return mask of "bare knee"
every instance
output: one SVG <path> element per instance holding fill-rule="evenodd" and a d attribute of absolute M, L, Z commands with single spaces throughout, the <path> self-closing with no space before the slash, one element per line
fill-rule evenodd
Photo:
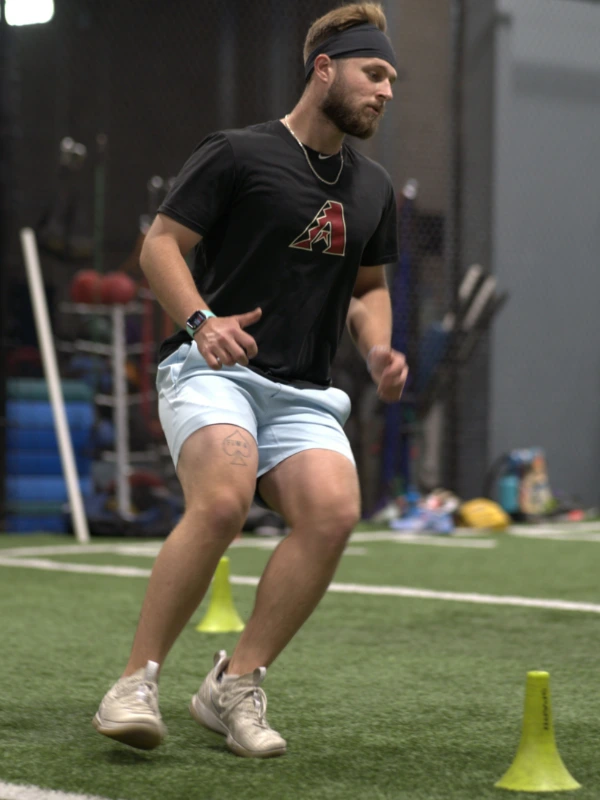
<path fill-rule="evenodd" d="M 252 498 L 247 498 L 238 492 L 228 488 L 224 487 L 207 495 L 199 491 L 197 495 L 187 499 L 185 514 L 194 519 L 207 535 L 213 538 L 223 539 L 230 541 L 240 532 L 247 518 Z"/>
<path fill-rule="evenodd" d="M 298 530 L 304 537 L 308 537 L 323 554 L 337 557 L 343 550 L 353 530 L 360 519 L 360 510 L 358 502 L 345 498 L 333 499 L 325 505 L 316 507 L 305 512 L 293 526 L 293 530 Z"/>

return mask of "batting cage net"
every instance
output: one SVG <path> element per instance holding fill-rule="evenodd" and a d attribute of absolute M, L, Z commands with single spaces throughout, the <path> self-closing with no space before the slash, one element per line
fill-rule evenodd
<path fill-rule="evenodd" d="M 154 378 L 158 342 L 175 329 L 148 289 L 138 264 L 141 243 L 161 198 L 194 146 L 209 132 L 279 118 L 292 109 L 303 90 L 302 45 L 310 22 L 339 4 L 330 0 L 205 0 L 201 3 L 167 3 L 159 0 L 56 0 L 54 17 L 48 23 L 15 27 L 2 22 L 3 145 L 2 388 L 4 446 L 3 523 L 5 530 L 68 530 L 67 494 L 19 235 L 26 226 L 35 230 L 66 409 L 80 481 L 93 534 L 166 535 L 183 507 L 179 487 L 157 418 Z M 345 336 L 334 363 L 333 383 L 349 393 L 354 407 L 346 428 L 358 464 L 365 516 L 371 516 L 408 491 L 477 489 L 470 477 L 485 461 L 485 422 L 464 432 L 464 418 L 475 389 L 485 400 L 485 328 L 502 300 L 488 276 L 486 219 L 479 220 L 475 240 L 483 246 L 466 248 L 464 186 L 479 139 L 465 161 L 466 137 L 476 133 L 467 111 L 490 86 L 465 80 L 471 70 L 482 75 L 482 62 L 470 60 L 469 32 L 486 4 L 432 0 L 389 0 L 384 5 L 399 64 L 395 97 L 375 138 L 354 144 L 388 169 L 397 192 L 400 260 L 387 267 L 394 314 L 394 346 L 407 354 L 412 373 L 402 403 L 385 407 L 349 337 Z M 475 362 L 477 377 L 466 395 L 460 384 Z M 485 180 L 469 196 L 486 199 Z M 461 435 L 469 458 L 461 462 Z"/>

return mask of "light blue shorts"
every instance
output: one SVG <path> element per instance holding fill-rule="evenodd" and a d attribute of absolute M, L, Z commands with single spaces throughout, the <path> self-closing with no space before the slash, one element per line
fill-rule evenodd
<path fill-rule="evenodd" d="M 240 365 L 224 366 L 218 371 L 211 370 L 195 344 L 185 344 L 158 365 L 157 386 L 159 398 L 159 415 L 173 461 L 177 465 L 181 449 L 187 438 L 198 429 L 214 424 L 232 424 L 249 432 L 257 442 L 259 459 L 257 477 L 262 476 L 288 457 L 305 450 L 316 448 L 337 451 L 355 463 L 350 445 L 342 427 L 350 414 L 351 404 L 348 395 L 337 388 L 319 389 L 301 389 L 271 381 Z"/>

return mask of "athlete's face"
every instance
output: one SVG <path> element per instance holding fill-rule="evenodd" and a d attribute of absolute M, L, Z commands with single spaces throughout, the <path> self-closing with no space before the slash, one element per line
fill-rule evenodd
<path fill-rule="evenodd" d="M 385 105 L 393 97 L 392 85 L 398 75 L 393 67 L 382 59 L 362 58 L 337 59 L 335 76 L 322 102 L 321 110 L 342 132 L 363 139 L 370 138 L 376 131 L 384 113 Z"/>

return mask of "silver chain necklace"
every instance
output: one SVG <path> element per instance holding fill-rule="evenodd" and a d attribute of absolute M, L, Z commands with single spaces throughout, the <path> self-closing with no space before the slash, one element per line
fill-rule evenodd
<path fill-rule="evenodd" d="M 328 185 L 335 185 L 339 180 L 344 166 L 343 147 L 340 151 L 341 165 L 338 173 L 335 179 L 332 181 L 327 180 L 319 175 L 311 163 L 309 156 L 305 147 L 296 135 L 287 121 L 289 115 L 286 115 L 283 120 L 285 126 L 299 145 L 303 152 L 309 167 L 318 180 Z"/>

